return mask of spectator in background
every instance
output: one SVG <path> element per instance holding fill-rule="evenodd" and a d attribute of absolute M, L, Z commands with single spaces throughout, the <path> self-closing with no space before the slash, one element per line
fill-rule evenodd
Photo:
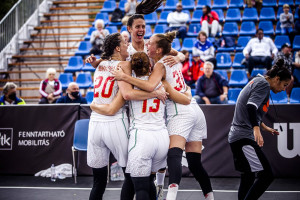
<path fill-rule="evenodd" d="M 3 95 L 0 99 L 0 105 L 22 105 L 26 104 L 24 100 L 20 98 L 17 97 L 16 93 L 17 85 L 12 82 L 7 82 L 3 88 Z"/>
<path fill-rule="evenodd" d="M 192 79 L 192 83 L 195 83 L 202 75 L 203 77 L 204 71 L 203 67 L 204 65 L 204 61 L 199 58 L 201 57 L 197 54 L 193 54 L 192 62 L 192 66 L 190 68 L 190 72 L 192 73 L 191 77 Z"/>
<path fill-rule="evenodd" d="M 169 25 L 169 28 L 164 32 L 178 31 L 177 37 L 182 39 L 182 40 L 186 37 L 187 31 L 186 23 L 189 21 L 190 17 L 187 13 L 182 12 L 182 10 L 183 8 L 181 3 L 177 3 L 176 6 L 176 11 L 172 12 L 168 14 L 167 21 Z"/>
<path fill-rule="evenodd" d="M 290 9 L 288 4 L 284 4 L 283 6 L 283 10 L 284 12 L 280 14 L 281 31 L 281 34 L 288 34 L 292 32 L 293 31 L 294 21 L 293 14 L 291 13 L 289 13 L 289 9 Z"/>
<path fill-rule="evenodd" d="M 183 76 L 185 81 L 187 85 L 191 86 L 193 83 L 191 75 L 192 75 L 192 74 L 190 70 L 190 66 L 189 55 L 190 55 L 189 51 L 185 50 L 182 50 L 181 53 L 183 53 L 185 55 L 185 59 L 182 63 L 183 66 L 181 71 L 182 71 Z"/>
<path fill-rule="evenodd" d="M 194 57 L 199 56 L 199 57 L 203 62 L 208 61 L 212 62 L 216 69 L 217 64 L 215 56 L 215 49 L 213 45 L 207 38 L 208 38 L 206 32 L 204 31 L 200 31 L 198 34 L 197 39 L 198 39 L 194 45 L 192 52 Z"/>
<path fill-rule="evenodd" d="M 127 43 L 131 42 L 130 41 L 130 35 L 128 31 L 122 31 L 121 34 L 124 38 Z"/>
<path fill-rule="evenodd" d="M 251 39 L 246 46 L 243 51 L 243 53 L 245 57 L 247 62 L 246 64 L 248 68 L 249 73 L 250 75 L 252 71 L 255 66 L 260 65 L 264 65 L 268 70 L 271 69 L 273 60 L 278 51 L 272 39 L 265 37 L 262 29 L 258 29 L 256 32 L 256 37 Z"/>
<path fill-rule="evenodd" d="M 283 59 L 284 61 L 284 66 L 289 70 L 291 74 L 293 74 L 293 62 L 292 51 L 292 47 L 287 43 L 286 43 L 282 45 L 281 50 L 282 51 L 278 52 L 275 59 L 275 63 L 278 61 L 276 60 Z M 293 86 L 294 80 L 293 75 L 289 84 L 286 88 L 287 95 L 290 96 L 292 88 L 293 88 Z"/>
<path fill-rule="evenodd" d="M 102 48 L 104 41 L 105 38 L 108 34 L 109 36 L 109 31 L 106 29 L 104 29 L 104 21 L 100 19 L 99 19 L 95 21 L 95 26 L 97 30 L 93 31 L 91 35 L 90 42 L 92 45 L 92 49 L 90 50 L 90 54 L 99 55 L 101 55 L 103 51 L 102 52 Z"/>
<path fill-rule="evenodd" d="M 262 6 L 263 0 L 246 0 L 247 7 L 252 8 L 253 6 L 257 8 L 256 9 L 258 13 L 259 16 L 260 14 L 260 13 Z"/>
<path fill-rule="evenodd" d="M 202 11 L 203 11 L 203 15 L 202 15 L 200 23 L 201 23 L 201 30 L 205 32 L 207 36 L 211 35 L 211 37 L 215 37 L 217 33 L 217 32 L 221 30 L 221 27 L 219 23 L 219 18 L 218 14 L 214 11 L 211 11 L 211 10 L 210 6 L 206 5 L 207 6 L 203 6 Z M 209 33 L 210 31 L 210 35 Z"/>
<path fill-rule="evenodd" d="M 198 104 L 227 104 L 228 100 L 227 98 L 228 94 L 228 81 L 223 77 L 217 73 L 213 72 L 214 67 L 212 63 L 208 61 L 204 63 L 204 75 L 197 81 L 195 94 L 194 98 L 195 98 Z"/>
<path fill-rule="evenodd" d="M 122 20 L 122 24 L 125 25 L 127 25 L 128 20 L 130 16 L 131 16 L 136 13 L 137 0 L 128 0 L 126 4 L 125 5 L 125 15 Z"/>
<path fill-rule="evenodd" d="M 42 96 L 39 102 L 39 104 L 43 104 L 54 103 L 61 97 L 62 90 L 62 86 L 60 81 L 59 80 L 55 78 L 56 74 L 56 70 L 53 68 L 48 68 L 46 74 L 46 79 L 42 81 L 41 80 L 39 92 Z"/>
<path fill-rule="evenodd" d="M 74 82 L 70 82 L 66 91 L 66 96 L 62 96 L 62 97 L 58 99 L 56 103 L 74 103 L 87 104 L 87 102 L 86 98 L 85 98 L 80 95 L 79 88 L 78 84 Z"/>

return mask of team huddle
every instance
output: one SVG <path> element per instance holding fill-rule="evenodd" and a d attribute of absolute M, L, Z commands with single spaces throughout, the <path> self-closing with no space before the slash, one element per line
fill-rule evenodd
<path fill-rule="evenodd" d="M 96 60 L 95 56 L 88 57 L 86 61 L 96 68 L 94 76 L 94 100 L 91 106 L 92 111 L 90 119 L 88 140 L 87 163 L 93 170 L 94 181 L 92 190 L 90 194 L 90 200 L 102 199 L 106 186 L 110 151 L 114 156 L 125 173 L 125 178 L 121 192 L 120 200 L 132 200 L 135 195 L 136 200 L 154 200 L 163 198 L 163 187 L 166 168 L 168 167 L 169 177 L 167 200 L 175 200 L 181 179 L 182 171 L 181 163 L 183 151 L 185 151 L 189 169 L 201 187 L 205 199 L 210 200 L 214 199 L 213 191 L 209 177 L 201 162 L 202 140 L 207 138 L 207 129 L 205 117 L 201 109 L 192 97 L 190 89 L 185 83 L 181 70 L 181 62 L 185 59 L 184 55 L 171 48 L 172 41 L 176 36 L 176 32 L 152 35 L 148 41 L 144 40 L 146 24 L 143 15 L 154 11 L 160 5 L 161 0 L 156 1 L 143 1 L 137 7 L 137 14 L 133 15 L 128 19 L 127 28 L 131 38 L 130 45 L 125 37 L 118 33 L 109 34 L 105 39 L 101 59 Z M 259 128 L 260 127 L 273 134 L 278 132 L 262 123 L 262 117 L 268 111 L 270 90 L 276 93 L 284 90 L 292 78 L 289 72 L 284 66 L 283 60 L 279 60 L 265 76 L 256 77 L 246 85 L 237 101 L 235 114 L 229 136 L 229 141 L 233 154 L 236 169 L 242 173 L 239 191 L 239 199 L 258 199 L 272 182 L 273 176 L 270 165 L 260 148 L 264 144 Z M 255 182 L 255 175 L 258 171 L 258 178 Z"/>

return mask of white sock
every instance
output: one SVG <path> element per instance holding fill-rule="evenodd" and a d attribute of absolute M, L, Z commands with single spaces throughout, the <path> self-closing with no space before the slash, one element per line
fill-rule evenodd
<path fill-rule="evenodd" d="M 164 185 L 165 173 L 166 172 L 160 173 L 162 172 L 157 172 L 156 175 L 156 181 L 157 185 L 162 185 L 163 186 Z"/>
<path fill-rule="evenodd" d="M 167 197 L 166 195 L 166 200 L 176 200 L 176 198 L 179 186 L 177 184 L 173 183 L 174 184 L 169 185 L 168 190 Z"/>
<path fill-rule="evenodd" d="M 213 192 L 210 192 L 205 195 L 205 200 L 214 200 L 214 197 Z"/>

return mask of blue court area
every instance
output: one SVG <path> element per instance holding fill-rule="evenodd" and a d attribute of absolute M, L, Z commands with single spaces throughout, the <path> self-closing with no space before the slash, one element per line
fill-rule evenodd
<path fill-rule="evenodd" d="M 18 199 L 23 200 L 83 200 L 88 199 L 92 184 L 92 176 L 78 176 L 78 184 L 75 184 L 73 178 L 69 178 L 62 180 L 58 180 L 55 182 L 51 182 L 50 178 L 46 178 L 29 176 L 0 176 L 0 200 L 14 200 Z M 274 181 L 268 189 L 259 200 L 300 200 L 300 179 L 275 179 Z M 239 178 L 211 178 L 212 186 L 214 190 L 215 200 L 237 200 L 237 192 L 239 184 Z M 196 181 L 192 178 L 182 178 L 177 198 L 179 200 L 204 200 L 201 189 Z M 119 200 L 122 183 L 121 181 L 117 182 L 109 182 L 103 200 Z M 167 177 L 164 184 L 167 185 Z"/>

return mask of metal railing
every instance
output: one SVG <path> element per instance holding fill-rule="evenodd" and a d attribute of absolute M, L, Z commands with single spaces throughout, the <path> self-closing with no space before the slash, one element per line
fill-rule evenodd
<path fill-rule="evenodd" d="M 0 53 L 11 40 L 18 31 L 24 24 L 28 19 L 36 10 L 40 4 L 44 0 L 19 0 L 11 9 L 0 22 Z M 18 45 L 18 42 L 16 42 L 16 45 Z"/>

